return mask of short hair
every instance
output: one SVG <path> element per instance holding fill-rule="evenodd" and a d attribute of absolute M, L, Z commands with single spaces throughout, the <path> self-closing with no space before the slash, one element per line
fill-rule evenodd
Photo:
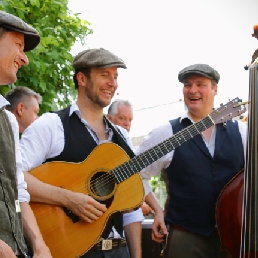
<path fill-rule="evenodd" d="M 82 72 L 89 80 L 90 78 L 91 68 L 89 67 L 85 67 L 87 68 L 81 68 L 75 69 L 74 75 L 73 76 L 73 80 L 75 85 L 75 89 L 78 89 L 78 81 L 76 77 L 79 72 Z"/>
<path fill-rule="evenodd" d="M 10 103 L 10 105 L 8 105 L 7 104 L 6 109 L 10 111 L 14 111 L 18 104 L 21 102 L 25 101 L 26 98 L 35 97 L 39 104 L 41 104 L 42 100 L 42 96 L 29 88 L 24 86 L 18 86 L 6 93 L 5 97 Z M 25 105 L 26 107 L 26 102 Z"/>
<path fill-rule="evenodd" d="M 127 100 L 118 99 L 118 100 L 113 101 L 109 107 L 108 110 L 108 114 L 112 116 L 111 117 L 115 116 L 118 112 L 118 106 L 120 105 L 124 105 L 130 107 L 132 110 L 133 108 L 133 107 L 131 103 Z"/>
<path fill-rule="evenodd" d="M 8 33 L 8 30 L 2 27 L 1 26 L 0 24 L 0 39 L 7 31 Z"/>

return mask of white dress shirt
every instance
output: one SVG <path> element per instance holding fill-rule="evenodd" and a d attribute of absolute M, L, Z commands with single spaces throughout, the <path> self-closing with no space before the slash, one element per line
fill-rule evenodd
<path fill-rule="evenodd" d="M 57 114 L 53 113 L 45 113 L 31 124 L 23 133 L 20 141 L 21 151 L 22 152 L 23 170 L 24 172 L 28 171 L 40 165 L 48 159 L 53 158 L 57 156 L 63 151 L 65 142 L 63 125 L 60 118 Z M 74 112 L 76 113 L 90 133 L 93 138 L 96 142 L 98 144 L 105 142 L 105 141 L 100 142 L 96 134 L 89 124 L 81 116 L 80 111 L 75 101 L 71 106 L 70 111 L 70 115 Z M 124 219 L 124 226 L 134 222 L 142 222 L 144 219 L 141 208 L 137 210 L 129 213 L 126 213 L 123 215 Z M 127 132 L 124 128 L 120 127 L 119 128 L 129 145 L 132 149 L 132 143 Z M 113 131 L 107 127 L 105 132 L 109 133 L 109 139 L 106 141 L 111 141 Z M 117 238 L 116 237 L 116 232 L 113 237 Z"/>
<path fill-rule="evenodd" d="M 144 139 L 142 143 L 135 152 L 136 156 L 173 136 L 173 130 L 171 124 L 168 122 L 159 127 L 151 131 Z M 164 155 L 164 156 L 147 167 L 141 170 L 141 176 L 142 176 L 145 189 L 145 195 L 152 191 L 149 181 L 152 176 L 156 176 L 160 174 L 160 173 L 163 168 L 167 168 L 170 164 L 172 160 L 174 154 L 174 150 Z M 208 143 L 202 133 L 201 134 L 204 141 L 212 157 L 214 154 L 215 145 L 216 131 L 216 126 L 213 126 L 211 137 Z M 244 150 L 244 154 L 246 149 L 247 125 L 239 120 L 235 120 L 235 122 L 238 122 L 239 130 L 242 139 Z M 187 112 L 180 118 L 182 119 L 188 117 L 194 124 L 194 121 L 190 117 Z"/>
<path fill-rule="evenodd" d="M 16 175 L 17 179 L 18 197 L 19 202 L 29 202 L 30 198 L 29 194 L 27 191 L 27 185 L 25 181 L 24 180 L 24 175 L 22 172 L 22 160 L 19 143 L 19 128 L 18 123 L 14 115 L 3 107 L 7 106 L 6 105 L 10 104 L 1 94 L 0 96 L 0 108 L 5 110 L 8 116 L 9 120 L 10 121 L 14 137 L 15 148 L 16 164 Z"/>

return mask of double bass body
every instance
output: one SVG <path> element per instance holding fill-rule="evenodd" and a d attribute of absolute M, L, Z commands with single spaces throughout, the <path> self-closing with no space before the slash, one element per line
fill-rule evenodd
<path fill-rule="evenodd" d="M 216 214 L 216 218 L 218 229 L 222 244 L 222 248 L 227 250 L 231 254 L 232 258 L 258 258 L 258 64 L 254 62 L 249 68 L 249 99 L 250 101 L 248 113 L 248 133 L 245 168 L 236 175 L 227 185 L 221 193 L 217 201 Z"/>

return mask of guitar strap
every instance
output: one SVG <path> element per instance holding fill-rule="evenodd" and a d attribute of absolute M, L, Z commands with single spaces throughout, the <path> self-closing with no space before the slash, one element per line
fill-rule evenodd
<path fill-rule="evenodd" d="M 118 127 L 116 126 L 105 116 L 104 118 L 109 127 L 111 128 L 114 133 L 112 141 L 120 146 L 128 155 L 131 158 L 135 157 L 135 155 L 131 148 L 128 145 L 125 138 L 122 134 Z"/>

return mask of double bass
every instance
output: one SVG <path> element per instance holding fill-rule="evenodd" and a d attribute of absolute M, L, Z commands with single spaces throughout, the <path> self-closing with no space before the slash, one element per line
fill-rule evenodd
<path fill-rule="evenodd" d="M 248 133 L 245 166 L 225 187 L 222 191 L 217 201 L 216 210 L 216 219 L 218 230 L 220 236 L 222 248 L 227 250 L 231 254 L 232 258 L 258 258 L 258 55 L 255 57 L 255 53 L 258 53 L 258 48 L 253 54 L 251 65 L 247 67 L 249 71 L 249 98 L 250 102 L 248 112 Z M 258 25 L 254 25 L 254 34 L 251 36 L 258 38 Z"/>

